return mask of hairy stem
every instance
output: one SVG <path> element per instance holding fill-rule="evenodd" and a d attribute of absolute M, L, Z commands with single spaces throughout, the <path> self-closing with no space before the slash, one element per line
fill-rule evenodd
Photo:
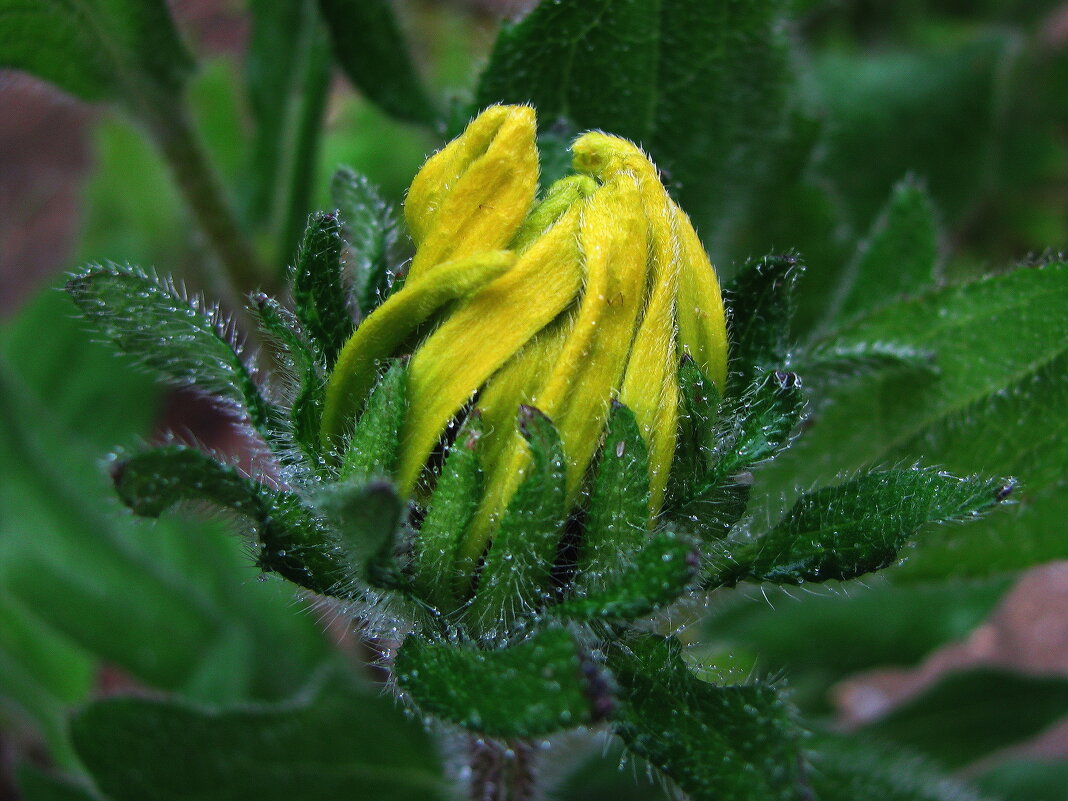
<path fill-rule="evenodd" d="M 470 790 L 470 801 L 531 801 L 535 796 L 536 780 L 535 747 L 525 740 L 514 740 L 503 742 L 472 736 L 469 740 Z"/>

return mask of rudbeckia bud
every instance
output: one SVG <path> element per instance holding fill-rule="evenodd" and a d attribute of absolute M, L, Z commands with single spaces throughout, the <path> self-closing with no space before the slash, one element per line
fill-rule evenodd
<path fill-rule="evenodd" d="M 413 278 L 438 264 L 505 247 L 510 243 L 526 216 L 534 199 L 538 181 L 535 114 L 531 107 L 497 105 L 489 108 L 473 120 L 462 134 L 430 158 L 414 179 L 405 202 L 405 219 L 417 249 L 408 276 Z"/>

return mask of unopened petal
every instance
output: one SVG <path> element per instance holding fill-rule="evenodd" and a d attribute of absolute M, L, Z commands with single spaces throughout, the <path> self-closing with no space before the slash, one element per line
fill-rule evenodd
<path fill-rule="evenodd" d="M 718 279 L 705 250 L 687 215 L 674 205 L 680 247 L 681 265 L 677 310 L 679 341 L 682 352 L 690 355 L 705 376 L 714 382 L 721 394 L 725 389 L 727 371 L 728 349 L 725 316 Z"/>

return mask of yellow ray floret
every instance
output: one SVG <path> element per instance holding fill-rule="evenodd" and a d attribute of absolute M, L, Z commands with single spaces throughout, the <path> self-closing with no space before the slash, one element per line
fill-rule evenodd
<path fill-rule="evenodd" d="M 376 379 L 379 362 L 391 356 L 416 328 L 446 304 L 466 296 L 504 274 L 516 261 L 515 254 L 509 251 L 492 251 L 440 265 L 430 274 L 408 280 L 402 289 L 390 297 L 355 330 L 341 351 L 327 386 L 321 428 L 321 440 L 324 445 L 336 447 L 362 407 Z"/>
<path fill-rule="evenodd" d="M 416 352 L 409 368 L 409 410 L 402 435 L 400 462 L 395 476 L 402 491 L 411 492 L 428 456 L 450 419 L 462 408 L 485 381 L 542 328 L 549 324 L 577 295 L 583 283 L 575 238 L 581 209 L 575 205 L 521 255 L 511 269 L 459 306 Z"/>
<path fill-rule="evenodd" d="M 526 106 L 493 106 L 475 119 L 463 134 L 430 159 L 413 182 L 405 203 L 405 217 L 417 246 L 416 254 L 409 269 L 409 277 L 415 277 L 443 262 L 471 255 L 477 252 L 504 248 L 512 241 L 529 211 L 536 193 L 539 169 L 536 142 L 536 121 L 533 109 Z"/>
<path fill-rule="evenodd" d="M 681 350 L 691 356 L 704 375 L 714 382 L 720 393 L 725 391 L 728 355 L 728 346 L 724 310 L 718 280 L 705 250 L 687 215 L 677 206 L 673 205 L 679 239 L 681 263 L 677 315 Z"/>

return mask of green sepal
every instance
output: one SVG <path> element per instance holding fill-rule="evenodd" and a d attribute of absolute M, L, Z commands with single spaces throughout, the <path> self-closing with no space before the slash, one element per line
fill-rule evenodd
<path fill-rule="evenodd" d="M 712 381 L 707 378 L 688 354 L 681 359 L 678 375 L 681 400 L 680 409 L 679 433 L 669 486 L 669 505 L 690 496 L 711 467 L 714 460 L 718 418 L 722 397 Z"/>
<path fill-rule="evenodd" d="M 677 639 L 642 634 L 630 638 L 612 648 L 607 662 L 617 680 L 619 704 L 613 727 L 631 752 L 646 759 L 670 778 L 694 801 L 805 801 L 809 799 L 798 731 L 790 708 L 776 687 L 760 681 L 738 686 L 718 686 L 697 678 L 685 664 Z"/>
<path fill-rule="evenodd" d="M 342 247 L 341 224 L 335 215 L 319 212 L 310 216 L 291 274 L 292 290 L 296 315 L 323 356 L 327 368 L 332 366 L 345 342 L 354 330 L 354 321 L 347 305 L 347 293 L 343 284 L 341 256 Z"/>
<path fill-rule="evenodd" d="M 530 738 L 598 722 L 608 715 L 612 707 L 610 680 L 564 627 L 545 629 L 520 643 L 490 651 L 444 642 L 431 642 L 414 635 L 409 637 L 400 648 L 393 669 L 399 690 L 416 704 L 421 711 L 478 733 L 501 738 Z"/>
<path fill-rule="evenodd" d="M 796 255 L 769 256 L 749 261 L 726 288 L 725 292 L 731 312 L 728 324 L 731 356 L 732 382 L 744 387 L 756 376 L 759 369 L 777 369 L 785 366 L 790 342 L 790 325 L 794 315 L 796 283 L 805 270 Z"/>
<path fill-rule="evenodd" d="M 891 566 L 899 557 L 899 552 L 923 525 L 972 519 L 1007 499 L 1015 483 L 1012 479 L 958 478 L 934 470 L 913 468 L 871 472 L 834 487 L 826 487 L 801 497 L 775 527 L 754 541 L 730 547 L 729 564 L 719 569 L 712 585 L 733 584 L 741 580 L 790 584 L 850 579 Z"/>
<path fill-rule="evenodd" d="M 346 577 L 346 571 L 331 546 L 332 534 L 325 522 L 315 515 L 295 494 L 273 490 L 240 474 L 236 468 L 221 464 L 202 452 L 178 446 L 170 446 L 116 460 L 112 468 L 112 478 L 121 500 L 139 516 L 155 517 L 179 503 L 205 501 L 247 517 L 255 523 L 260 547 L 257 560 L 262 569 L 275 572 L 301 586 L 323 594 L 332 594 Z"/>
<path fill-rule="evenodd" d="M 372 391 L 366 407 L 345 447 L 344 456 L 339 472 L 339 480 L 346 481 L 364 482 L 376 478 L 387 478 L 392 475 L 406 409 L 407 381 L 406 364 L 398 360 L 393 363 Z"/>
<path fill-rule="evenodd" d="M 776 372 L 759 373 L 751 385 L 734 403 L 718 424 L 707 470 L 694 484 L 688 496 L 673 504 L 668 510 L 668 519 L 680 522 L 703 537 L 717 539 L 723 538 L 746 511 L 750 492 L 751 478 L 747 472 L 749 468 L 769 459 L 788 445 L 790 436 L 802 419 L 806 402 L 798 377 L 794 373 Z"/>
<path fill-rule="evenodd" d="M 300 322 L 293 313 L 276 300 L 259 292 L 251 298 L 259 326 L 264 338 L 273 344 L 280 353 L 282 367 L 291 373 L 290 379 L 296 386 L 296 392 L 288 416 L 288 427 L 291 438 L 310 464 L 316 467 L 321 463 L 319 432 L 325 389 L 325 370 L 318 353 Z"/>
<path fill-rule="evenodd" d="M 331 184 L 331 199 L 339 211 L 346 248 L 346 261 L 349 265 L 352 292 L 361 315 L 365 318 L 388 296 L 393 278 L 391 269 L 400 235 L 399 217 L 394 207 L 383 198 L 378 188 L 364 176 L 347 167 L 342 167 L 334 174 Z"/>
<path fill-rule="evenodd" d="M 534 407 L 520 406 L 519 427 L 530 448 L 532 459 L 525 478 L 516 491 L 498 525 L 479 577 L 476 593 L 468 612 L 483 633 L 497 633 L 508 629 L 517 618 L 542 606 L 551 591 L 552 570 L 566 520 L 565 501 L 565 460 L 559 434 L 550 419 Z M 471 572 L 463 569 L 464 576 Z"/>
<path fill-rule="evenodd" d="M 140 366 L 163 380 L 178 386 L 195 386 L 237 405 L 260 432 L 270 440 L 277 413 L 265 401 L 240 353 L 230 321 L 220 316 L 217 308 L 206 308 L 198 298 L 188 298 L 168 279 L 162 279 L 137 267 L 108 264 L 89 267 L 68 280 L 64 288 L 90 322 L 121 351 L 134 357 Z"/>
<path fill-rule="evenodd" d="M 417 593 L 429 604 L 443 613 L 453 610 L 459 601 L 455 579 L 460 548 L 466 531 L 482 497 L 483 475 L 478 455 L 478 444 L 482 431 L 480 414 L 471 413 L 456 439 L 450 446 L 415 543 L 416 549 L 413 583 Z"/>
<path fill-rule="evenodd" d="M 581 591 L 594 591 L 612 583 L 612 579 L 629 565 L 633 556 L 642 548 L 648 536 L 649 516 L 649 465 L 648 450 L 633 413 L 625 406 L 613 400 L 606 438 L 592 484 L 574 584 Z"/>
<path fill-rule="evenodd" d="M 391 483 L 381 480 L 372 480 L 365 483 L 347 482 L 334 484 L 315 498 L 316 505 L 335 525 L 347 564 L 353 577 L 374 586 L 391 589 L 401 589 L 407 586 L 397 555 L 402 546 L 402 524 L 406 506 Z"/>
<path fill-rule="evenodd" d="M 557 618 L 580 621 L 602 620 L 615 621 L 628 621 L 651 613 L 673 602 L 687 590 L 697 575 L 700 563 L 696 546 L 690 539 L 668 530 L 654 535 L 641 550 L 631 556 L 624 569 L 616 571 L 606 580 L 598 582 L 598 589 L 587 594 L 573 597 L 550 609 L 550 614 Z"/>

